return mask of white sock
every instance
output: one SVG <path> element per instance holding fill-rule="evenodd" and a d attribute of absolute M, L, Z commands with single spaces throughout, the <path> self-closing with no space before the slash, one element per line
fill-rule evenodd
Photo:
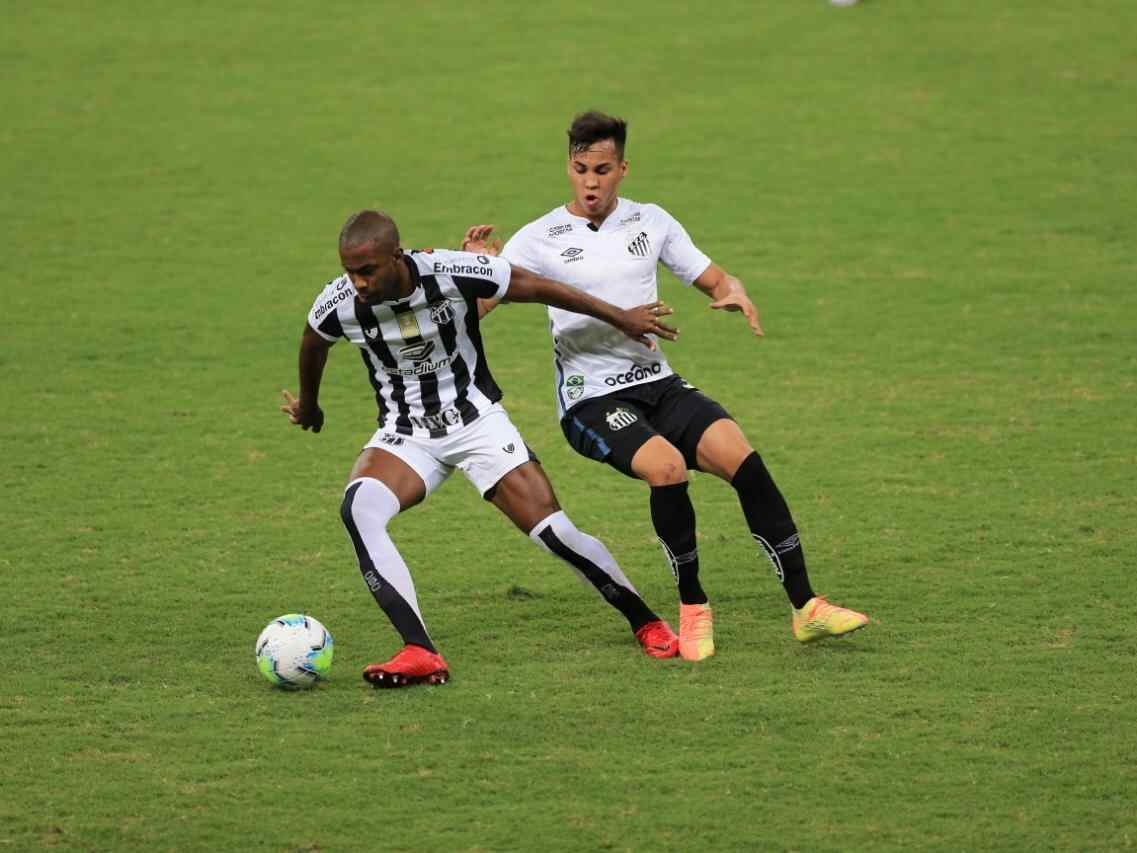
<path fill-rule="evenodd" d="M 364 477 L 348 483 L 340 513 L 355 548 L 363 577 L 376 600 L 407 643 L 414 643 L 434 650 L 422 617 L 410 571 L 387 532 L 387 523 L 401 511 L 398 498 L 386 485 L 374 478 Z"/>
<path fill-rule="evenodd" d="M 611 595 L 604 590 L 608 582 L 614 582 L 638 596 L 638 592 L 621 570 L 615 559 L 604 545 L 596 538 L 577 529 L 563 511 L 559 511 L 541 520 L 528 535 L 543 548 L 568 563 L 581 579 L 589 583 L 606 598 L 611 599 Z M 580 557 L 602 571 L 609 579 L 589 577 L 591 570 L 581 561 Z"/>

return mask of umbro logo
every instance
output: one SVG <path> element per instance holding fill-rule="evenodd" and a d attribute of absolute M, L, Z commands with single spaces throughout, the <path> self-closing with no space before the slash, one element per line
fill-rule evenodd
<path fill-rule="evenodd" d="M 562 257 L 573 258 L 579 255 L 583 252 L 583 249 L 575 247 L 570 247 L 560 254 Z"/>
<path fill-rule="evenodd" d="M 503 447 L 502 450 L 508 454 L 511 454 L 515 452 L 515 443 L 510 443 Z"/>

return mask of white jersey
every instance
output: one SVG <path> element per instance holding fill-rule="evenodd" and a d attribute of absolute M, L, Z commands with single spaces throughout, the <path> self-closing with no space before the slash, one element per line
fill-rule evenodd
<path fill-rule="evenodd" d="M 360 302 L 346 273 L 327 283 L 307 316 L 310 327 L 331 343 L 344 337 L 359 348 L 377 399 L 379 427 L 402 435 L 438 438 L 473 422 L 502 397 L 486 362 L 478 324 L 477 298 L 499 299 L 506 295 L 512 269 L 506 260 L 463 252 L 438 251 L 408 253 L 403 257 L 416 287 L 405 299 L 372 305 Z"/>
<path fill-rule="evenodd" d="M 682 226 L 661 207 L 620 198 L 615 209 L 597 229 L 586 218 L 573 215 L 563 205 L 523 227 L 508 242 L 500 254 L 510 262 L 551 279 L 562 281 L 623 309 L 657 301 L 657 263 L 661 263 L 688 286 L 710 266 L 711 260 L 695 246 Z M 673 373 L 661 350 L 650 351 L 599 319 L 550 307 L 548 311 L 554 343 L 556 395 L 559 416 L 583 400 L 669 376 Z"/>

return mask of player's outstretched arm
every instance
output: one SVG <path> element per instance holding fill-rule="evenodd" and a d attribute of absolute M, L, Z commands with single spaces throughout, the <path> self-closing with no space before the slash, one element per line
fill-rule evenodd
<path fill-rule="evenodd" d="M 331 344 L 306 324 L 300 344 L 299 363 L 300 394 L 299 399 L 293 397 L 288 390 L 281 391 L 286 402 L 279 409 L 289 416 L 289 421 L 305 430 L 311 429 L 315 433 L 321 432 L 324 421 L 324 415 L 318 404 L 318 395 L 324 369 Z"/>
<path fill-rule="evenodd" d="M 742 312 L 746 318 L 755 336 L 765 336 L 761 326 L 757 309 L 748 296 L 741 281 L 713 263 L 692 283 L 713 300 L 710 306 L 713 309 Z"/>
<path fill-rule="evenodd" d="M 661 322 L 661 318 L 674 312 L 661 301 L 628 309 L 622 309 L 563 283 L 543 278 L 521 267 L 512 266 L 510 283 L 503 302 L 535 302 L 598 318 L 618 329 L 630 338 L 652 349 L 656 348 L 655 341 L 647 335 L 655 335 L 669 341 L 676 341 L 679 331 Z"/>

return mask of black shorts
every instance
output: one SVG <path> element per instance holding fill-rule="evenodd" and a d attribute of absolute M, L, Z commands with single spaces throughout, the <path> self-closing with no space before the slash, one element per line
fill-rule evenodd
<path fill-rule="evenodd" d="M 731 417 L 720 404 L 701 393 L 676 374 L 666 378 L 586 400 L 569 410 L 561 421 L 562 430 L 572 448 L 585 457 L 604 462 L 632 477 L 631 460 L 640 447 L 655 435 L 663 437 L 683 454 L 688 468 L 697 470 L 696 447 L 705 430 L 715 421 Z"/>

